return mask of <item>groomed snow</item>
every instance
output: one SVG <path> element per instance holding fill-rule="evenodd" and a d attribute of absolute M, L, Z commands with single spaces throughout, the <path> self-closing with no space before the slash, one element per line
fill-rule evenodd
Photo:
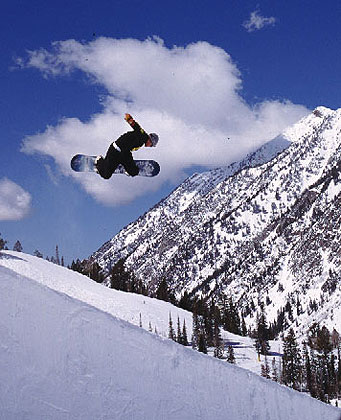
<path fill-rule="evenodd" d="M 63 268 L 24 254 L 7 252 L 0 255 L 0 373 L 0 418 L 4 420 L 78 420 L 131 419 L 184 420 L 189 419 L 290 420 L 338 420 L 341 412 L 337 409 L 239 368 L 188 349 L 115 317 L 104 308 L 109 308 L 113 303 L 108 294 L 102 292 L 103 287 Z M 95 295 L 101 302 L 101 308 L 96 307 Z"/>
<path fill-rule="evenodd" d="M 60 266 L 52 264 L 45 260 L 27 254 L 12 252 L 1 253 L 1 254 L 15 257 L 17 259 L 0 257 L 0 265 L 13 270 L 17 273 L 28 277 L 54 290 L 86 303 L 119 318 L 139 326 L 141 319 L 143 328 L 148 329 L 150 324 L 154 332 L 156 328 L 158 334 L 164 337 L 168 337 L 169 323 L 169 314 L 171 314 L 174 327 L 176 326 L 178 316 L 182 327 L 185 319 L 188 336 L 191 337 L 192 331 L 192 315 L 190 312 L 177 308 L 169 303 L 136 294 L 127 293 L 107 288 L 97 284 L 92 280 L 83 275 Z"/>

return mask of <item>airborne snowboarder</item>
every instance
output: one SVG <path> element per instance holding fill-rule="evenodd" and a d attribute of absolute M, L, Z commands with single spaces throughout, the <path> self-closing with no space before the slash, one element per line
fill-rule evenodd
<path fill-rule="evenodd" d="M 133 118 L 130 114 L 125 114 L 125 119 L 134 130 L 121 135 L 117 140 L 110 144 L 105 157 L 99 156 L 75 155 L 71 162 L 72 169 L 78 172 L 88 171 L 93 172 L 97 172 L 103 179 L 109 179 L 113 173 L 124 173 L 133 177 L 138 175 L 151 177 L 157 175 L 160 170 L 158 163 L 152 160 L 133 160 L 132 152 L 137 150 L 143 146 L 150 147 L 155 147 L 159 140 L 158 134 L 153 133 L 147 134 Z"/>

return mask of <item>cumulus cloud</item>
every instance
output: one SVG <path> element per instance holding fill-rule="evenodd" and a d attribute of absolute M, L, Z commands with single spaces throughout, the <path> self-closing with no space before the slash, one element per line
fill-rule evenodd
<path fill-rule="evenodd" d="M 99 38 L 91 42 L 83 43 L 71 40 L 54 43 L 49 51 L 44 49 L 29 52 L 27 57 L 21 60 L 21 66 L 38 68 L 45 77 L 68 74 L 75 70 L 82 70 L 92 82 L 103 86 L 107 92 L 106 99 L 102 100 L 103 110 L 84 123 L 76 118 L 64 118 L 54 127 L 47 127 L 45 132 L 24 138 L 22 150 L 26 153 L 40 153 L 52 157 L 63 174 L 74 178 L 90 194 L 101 202 L 110 205 L 126 203 L 138 196 L 158 188 L 166 181 L 179 182 L 191 166 L 215 167 L 230 164 L 274 137 L 307 113 L 307 108 L 287 101 L 266 101 L 250 107 L 243 99 L 241 74 L 229 54 L 222 49 L 205 42 L 197 42 L 184 47 L 167 47 L 158 37 L 142 41 L 130 39 Z M 133 155 L 139 159 L 155 159 L 161 164 L 161 174 L 151 179 L 114 176 L 108 181 L 102 180 L 97 174 L 87 173 L 77 174 L 70 169 L 70 158 L 77 153 L 97 155 L 105 153 L 110 143 L 130 128 L 123 119 L 125 111 L 131 113 L 146 131 L 159 133 L 160 141 L 157 148 L 149 149 L 142 148 Z"/>
<path fill-rule="evenodd" d="M 251 32 L 262 29 L 266 26 L 272 26 L 276 23 L 276 19 L 273 17 L 267 17 L 261 16 L 257 10 L 252 12 L 251 12 L 249 20 L 245 21 L 243 24 L 244 28 L 246 28 L 248 32 Z"/>
<path fill-rule="evenodd" d="M 31 195 L 27 192 L 21 187 L 12 181 L 6 178 L 2 178 L 0 181 L 0 221 L 20 220 L 26 216 L 30 209 L 31 201 Z"/>

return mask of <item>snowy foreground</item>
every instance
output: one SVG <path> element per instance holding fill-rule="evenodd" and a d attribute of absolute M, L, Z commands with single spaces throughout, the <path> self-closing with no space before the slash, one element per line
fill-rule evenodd
<path fill-rule="evenodd" d="M 341 411 L 240 368 L 193 351 L 139 327 L 140 318 L 164 335 L 168 329 L 168 315 L 171 310 L 173 321 L 179 316 L 181 320 L 185 319 L 190 334 L 191 314 L 165 303 L 141 296 L 125 294 L 104 288 L 83 276 L 29 255 L 7 251 L 0 253 L 0 373 L 0 420 L 46 420 L 157 419 L 174 420 L 196 419 L 271 420 L 281 419 L 303 420 L 340 419 Z"/>

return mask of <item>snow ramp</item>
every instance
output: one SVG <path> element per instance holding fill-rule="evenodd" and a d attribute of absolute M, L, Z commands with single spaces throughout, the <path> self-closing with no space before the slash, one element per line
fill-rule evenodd
<path fill-rule="evenodd" d="M 193 351 L 166 339 L 159 337 L 69 295 L 53 289 L 2 265 L 0 260 L 0 419 L 5 420 L 117 420 L 175 420 L 198 419 L 271 420 L 319 420 L 323 419 L 338 420 L 341 412 L 337 409 L 239 368 Z"/>

